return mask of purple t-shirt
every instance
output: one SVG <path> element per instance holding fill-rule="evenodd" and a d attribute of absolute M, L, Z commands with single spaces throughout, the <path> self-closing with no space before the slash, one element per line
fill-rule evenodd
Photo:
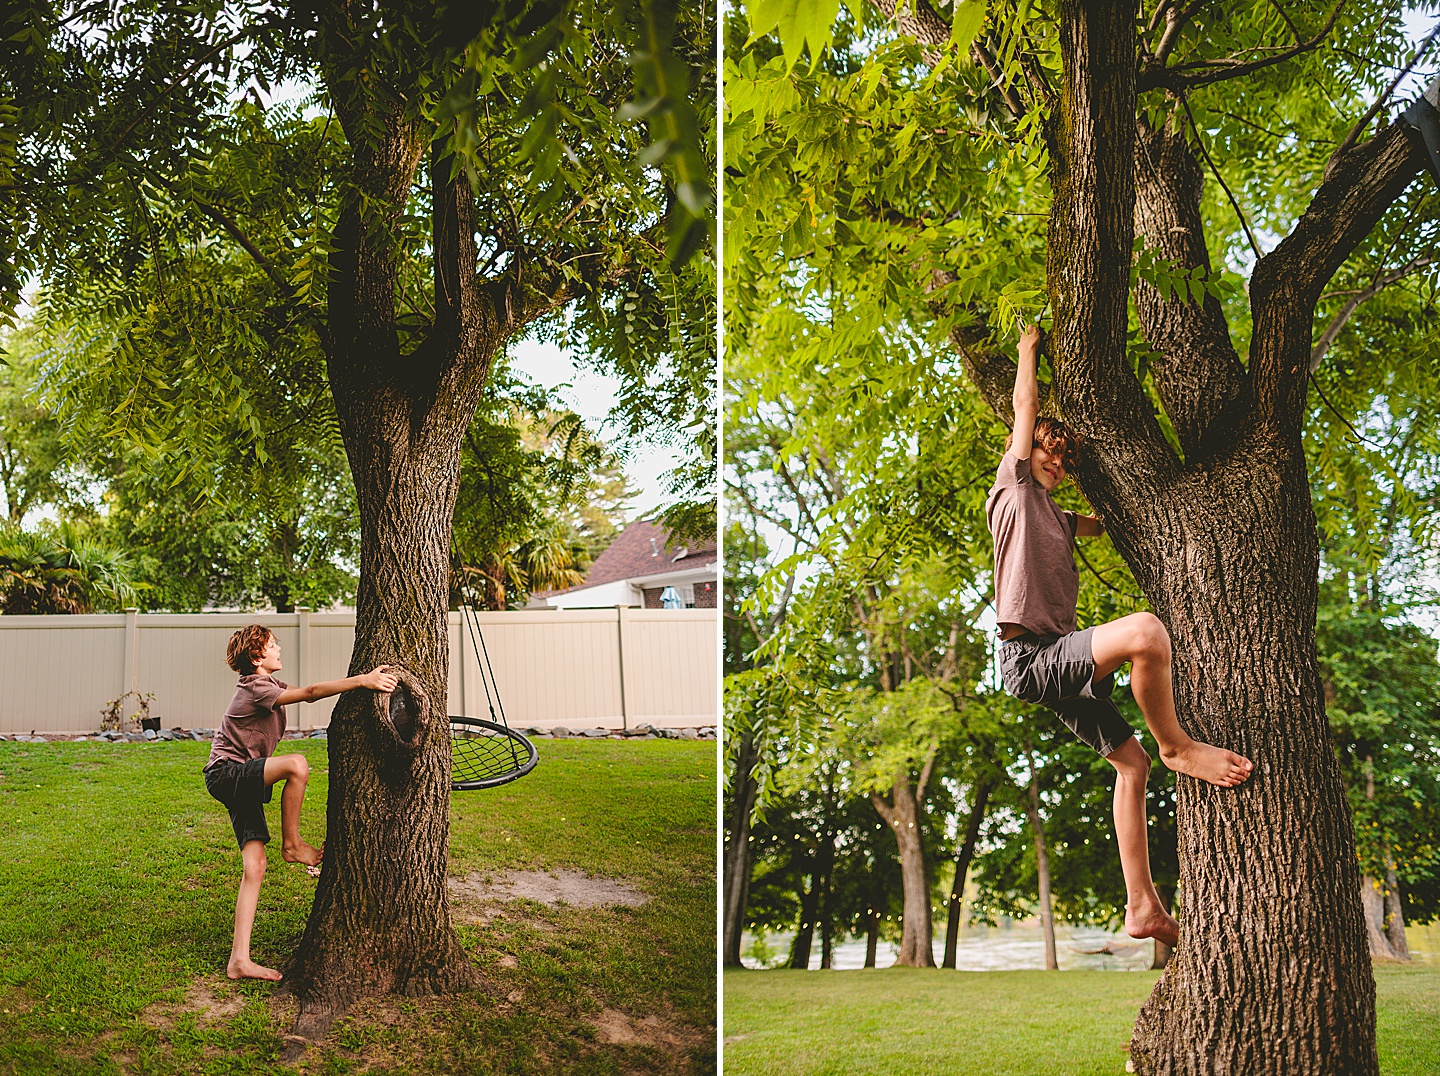
<path fill-rule="evenodd" d="M 1032 474 L 1029 459 L 1019 460 L 1007 452 L 1003 457 L 986 505 L 987 522 L 994 541 L 994 582 L 998 624 L 1017 624 L 1038 635 L 1066 635 L 1076 630 L 1078 575 L 1073 553 L 1078 518 L 1075 512 L 1062 510 Z"/>
<path fill-rule="evenodd" d="M 285 710 L 277 699 L 289 685 L 266 674 L 251 674 L 240 677 L 233 698 L 216 731 L 206 768 L 221 760 L 231 760 L 243 763 L 251 759 L 271 757 L 288 721 Z"/>

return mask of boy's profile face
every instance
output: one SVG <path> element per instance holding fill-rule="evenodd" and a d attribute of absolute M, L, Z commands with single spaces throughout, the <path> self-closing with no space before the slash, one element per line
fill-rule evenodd
<path fill-rule="evenodd" d="M 1064 444 L 1054 445 L 1056 451 L 1052 452 L 1037 440 L 1032 443 L 1030 465 L 1033 478 L 1048 491 L 1053 491 L 1065 478 L 1067 474 L 1063 458 Z"/>
<path fill-rule="evenodd" d="M 283 668 L 281 660 L 281 649 L 277 637 L 271 635 L 255 665 L 255 672 L 262 675 L 272 673 Z"/>

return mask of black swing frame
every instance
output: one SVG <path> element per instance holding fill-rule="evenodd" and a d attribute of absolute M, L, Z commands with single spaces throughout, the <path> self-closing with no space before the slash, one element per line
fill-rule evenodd
<path fill-rule="evenodd" d="M 449 715 L 452 744 L 452 791 L 469 791 L 496 787 L 526 776 L 538 763 L 538 752 L 533 742 L 523 734 L 509 727 L 485 642 L 477 624 L 478 615 L 470 607 L 461 605 L 461 620 L 469 635 L 472 649 L 476 656 L 490 720 L 465 716 Z M 464 743 L 483 739 L 493 745 L 495 740 L 504 740 L 502 745 L 487 748 L 486 753 L 503 759 L 508 751 L 510 765 L 508 769 L 455 780 L 456 753 Z M 464 640 L 462 635 L 462 662 Z"/>

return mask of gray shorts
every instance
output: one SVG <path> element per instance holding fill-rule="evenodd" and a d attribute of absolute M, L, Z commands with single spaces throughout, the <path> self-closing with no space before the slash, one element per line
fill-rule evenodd
<path fill-rule="evenodd" d="M 1002 643 L 1000 655 L 1001 674 L 1006 690 L 1021 701 L 1042 705 L 1052 710 L 1078 738 L 1104 756 L 1108 756 L 1135 734 L 1110 697 L 1114 683 L 1113 673 L 1092 684 L 1095 667 L 1091 647 L 1092 627 L 1062 636 L 1022 635 Z"/>

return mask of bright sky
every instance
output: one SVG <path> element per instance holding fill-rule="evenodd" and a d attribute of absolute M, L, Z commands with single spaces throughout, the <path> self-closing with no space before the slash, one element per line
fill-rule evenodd
<path fill-rule="evenodd" d="M 668 446 L 641 441 L 625 444 L 618 440 L 619 431 L 607 424 L 608 414 L 617 402 L 619 379 L 579 366 L 572 357 L 572 353 L 552 344 L 525 340 L 511 347 L 511 369 L 536 384 L 552 389 L 565 385 L 556 395 L 586 421 L 587 425 L 624 454 L 624 469 L 632 488 L 639 492 L 630 509 L 630 518 L 641 518 L 663 505 L 666 500 L 663 476 L 681 462 L 682 452 Z"/>

